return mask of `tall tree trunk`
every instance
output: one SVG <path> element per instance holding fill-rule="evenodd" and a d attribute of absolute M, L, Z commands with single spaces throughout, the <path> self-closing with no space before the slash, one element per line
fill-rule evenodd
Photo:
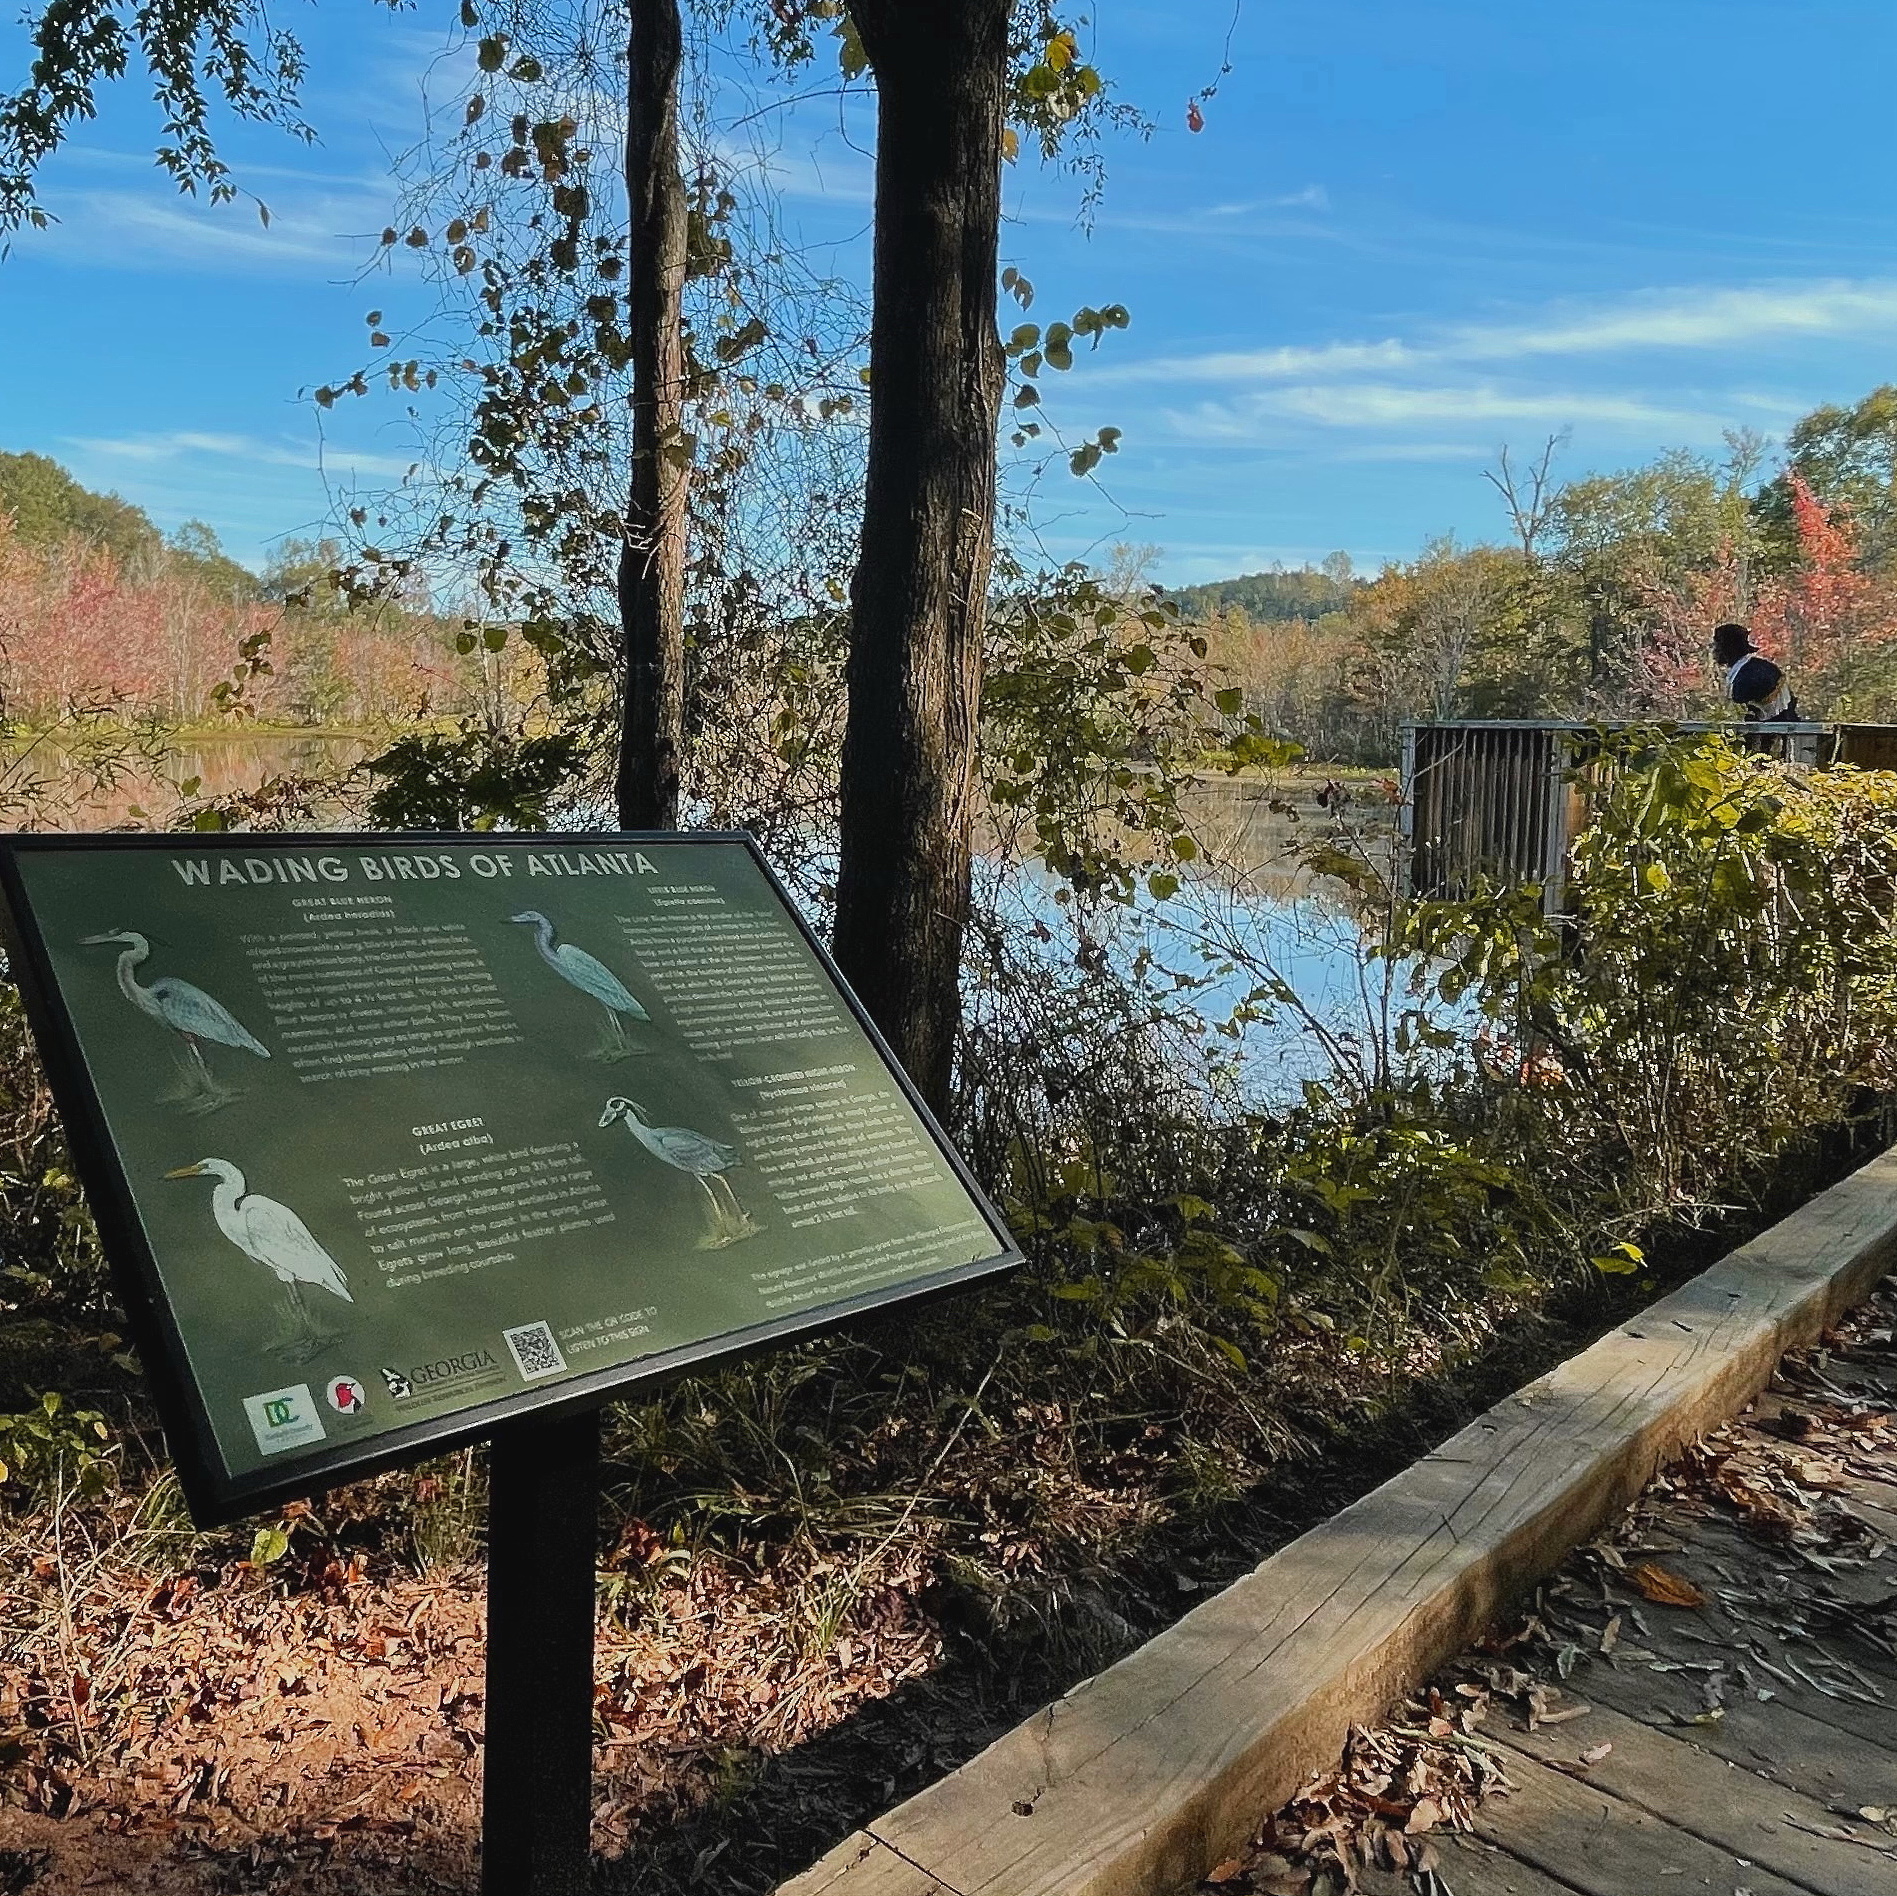
<path fill-rule="evenodd" d="M 623 642 L 624 672 L 617 779 L 618 817 L 623 828 L 671 828 L 677 823 L 683 729 L 683 603 L 688 465 L 683 419 L 684 375 L 682 300 L 687 258 L 687 206 L 679 165 L 678 86 L 683 40 L 677 0 L 628 0 L 628 125 L 624 163 L 630 214 L 628 319 L 632 374 L 632 464 L 617 587 Z"/>
<path fill-rule="evenodd" d="M 853 584 L 848 713 L 842 759 L 840 856 L 834 946 L 841 967 L 929 1101 L 945 1105 L 960 1014 L 959 974 L 970 887 L 975 759 L 996 489 L 996 437 L 1005 370 L 995 316 L 1008 0 L 847 0 L 878 87 L 870 422 L 862 545 Z"/>

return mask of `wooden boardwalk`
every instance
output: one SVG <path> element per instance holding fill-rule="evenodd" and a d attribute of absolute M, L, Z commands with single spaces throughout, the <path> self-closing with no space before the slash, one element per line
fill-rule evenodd
<path fill-rule="evenodd" d="M 1264 1827 L 1259 1847 L 1199 1886 L 1229 1896 L 1320 1896 L 1354 1887 L 1374 1896 L 1638 1896 L 1897 1896 L 1897 1302 L 1895 1277 L 1824 1346 L 1787 1357 L 1766 1397 L 1666 1470 L 1612 1529 L 1575 1553 L 1538 1593 L 1531 1610 L 1466 1650 L 1407 1719 L 1356 1744 L 1352 1767 L 1315 1784 Z"/>

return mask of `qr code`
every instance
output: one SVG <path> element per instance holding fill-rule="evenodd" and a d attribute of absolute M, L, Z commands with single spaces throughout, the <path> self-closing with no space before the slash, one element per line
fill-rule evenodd
<path fill-rule="evenodd" d="M 524 1380 L 531 1380 L 566 1370 L 567 1365 L 550 1328 L 545 1322 L 537 1322 L 502 1331 L 503 1337 Z"/>

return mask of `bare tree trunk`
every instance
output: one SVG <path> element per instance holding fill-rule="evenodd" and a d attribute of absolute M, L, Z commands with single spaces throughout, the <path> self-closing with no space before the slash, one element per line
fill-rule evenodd
<path fill-rule="evenodd" d="M 946 1103 L 960 1012 L 960 965 L 971 875 L 975 754 L 996 490 L 996 433 L 1005 371 L 995 317 L 1008 0 L 848 0 L 878 87 L 878 109 L 869 446 L 862 547 L 853 583 L 848 716 L 842 757 L 841 840 L 834 946 L 841 967 L 931 1104 Z"/>
<path fill-rule="evenodd" d="M 632 465 L 617 588 L 623 640 L 624 672 L 617 779 L 618 820 L 623 828 L 671 828 L 677 823 L 683 729 L 683 610 L 688 452 L 683 423 L 684 374 L 682 301 L 687 255 L 687 207 L 679 166 L 678 87 L 683 38 L 677 0 L 628 0 L 628 123 L 625 162 L 630 218 L 628 321 L 632 371 Z"/>

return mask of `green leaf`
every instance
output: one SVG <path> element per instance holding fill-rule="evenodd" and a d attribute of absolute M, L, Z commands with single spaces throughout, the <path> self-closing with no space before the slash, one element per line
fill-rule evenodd
<path fill-rule="evenodd" d="M 1237 687 L 1227 687 L 1215 692 L 1214 702 L 1219 712 L 1224 716 L 1236 716 L 1243 708 L 1244 696 L 1242 689 Z"/>
<path fill-rule="evenodd" d="M 1636 1273 L 1645 1266 L 1644 1253 L 1639 1247 L 1622 1241 L 1613 1246 L 1609 1252 L 1594 1257 L 1590 1260 L 1594 1268 L 1604 1274 L 1617 1275 Z"/>
<path fill-rule="evenodd" d="M 844 77 L 851 80 L 859 77 L 869 69 L 869 59 L 853 19 L 846 14 L 834 30 L 839 43 L 839 65 Z"/>
<path fill-rule="evenodd" d="M 266 1526 L 258 1529 L 253 1540 L 249 1558 L 253 1566 L 265 1566 L 279 1559 L 288 1551 L 290 1544 L 289 1537 L 278 1527 Z"/>

